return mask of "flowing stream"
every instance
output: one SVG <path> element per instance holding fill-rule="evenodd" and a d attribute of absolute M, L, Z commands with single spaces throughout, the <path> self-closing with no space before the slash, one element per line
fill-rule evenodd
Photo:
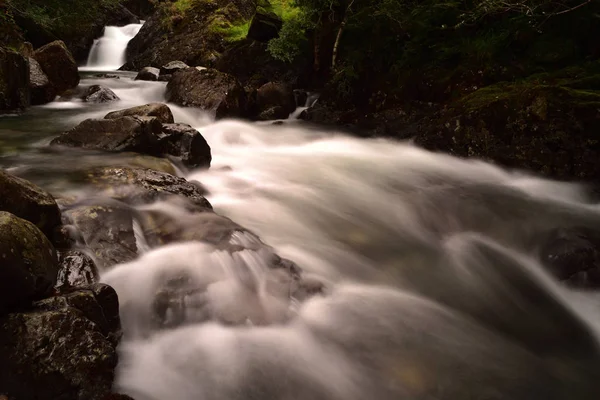
<path fill-rule="evenodd" d="M 548 274 L 538 251 L 553 230 L 568 227 L 600 228 L 600 209 L 581 186 L 541 179 L 528 174 L 504 170 L 486 163 L 427 152 L 407 143 L 378 139 L 361 139 L 309 126 L 291 118 L 280 125 L 227 120 L 216 122 L 207 111 L 170 105 L 178 122 L 187 123 L 200 130 L 212 148 L 213 161 L 210 170 L 177 170 L 180 175 L 203 182 L 215 210 L 258 235 L 273 251 L 254 245 L 254 236 L 241 234 L 235 240 L 242 250 L 231 252 L 200 242 L 174 244 L 143 252 L 138 260 L 102 271 L 102 280 L 114 286 L 120 296 L 124 333 L 115 388 L 140 400 L 271 400 L 439 400 L 596 400 L 600 398 L 600 299 L 597 294 L 566 288 Z M 33 108 L 24 115 L 0 118 L 0 166 L 41 185 L 57 196 L 90 196 L 71 173 L 94 165 L 138 163 L 140 156 L 52 149 L 46 146 L 54 136 L 87 118 L 100 117 L 112 110 L 164 100 L 165 83 L 134 81 L 132 73 L 118 72 L 114 78 L 97 78 L 85 71 L 81 85 L 103 84 L 111 88 L 122 100 L 96 106 L 71 99 Z M 150 329 L 148 312 L 157 290 L 172 271 L 184 271 L 202 284 L 203 293 L 185 298 L 190 310 L 184 324 L 168 329 Z M 297 299 L 270 278 L 266 266 L 273 252 L 297 263 L 304 276 L 325 288 L 321 295 Z M 89 68 L 103 69 L 123 58 L 110 43 L 105 54 L 102 39 L 90 55 Z M 155 204 L 185 222 L 189 215 L 176 204 Z M 198 318 L 206 309 L 214 318 Z"/>

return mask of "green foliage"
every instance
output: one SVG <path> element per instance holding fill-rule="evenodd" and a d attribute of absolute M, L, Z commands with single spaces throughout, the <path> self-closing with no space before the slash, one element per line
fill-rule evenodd
<path fill-rule="evenodd" d="M 312 26 L 310 22 L 300 10 L 296 10 L 296 12 L 288 14 L 288 18 L 284 22 L 278 38 L 272 39 L 268 44 L 268 50 L 274 58 L 287 62 L 293 62 L 299 56 L 305 52 L 308 43 L 305 32 L 308 28 Z"/>
<path fill-rule="evenodd" d="M 210 31 L 215 33 L 222 34 L 225 40 L 229 42 L 234 42 L 245 39 L 247 35 L 249 30 L 250 21 L 243 21 L 238 24 L 232 24 L 222 20 L 214 20 L 210 27 Z"/>

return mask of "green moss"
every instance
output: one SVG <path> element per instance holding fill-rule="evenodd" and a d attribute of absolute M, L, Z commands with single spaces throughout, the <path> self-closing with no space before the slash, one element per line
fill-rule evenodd
<path fill-rule="evenodd" d="M 224 39 L 229 42 L 233 42 L 245 39 L 248 33 L 250 25 L 250 20 L 245 21 L 241 21 L 237 24 L 232 24 L 227 21 L 223 18 L 216 18 L 209 27 L 210 31 L 217 34 L 223 35 Z"/>

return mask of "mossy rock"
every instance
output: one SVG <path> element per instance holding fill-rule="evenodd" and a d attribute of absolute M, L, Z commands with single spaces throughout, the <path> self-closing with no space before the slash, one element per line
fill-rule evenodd
<path fill-rule="evenodd" d="M 57 256 L 55 250 L 44 234 L 35 225 L 8 212 L 0 212 L 0 314 L 17 307 L 26 306 L 33 300 L 41 298 L 50 293 L 56 282 L 58 270 Z"/>
<path fill-rule="evenodd" d="M 30 105 L 29 80 L 29 66 L 25 57 L 11 49 L 0 47 L 0 114 L 5 112 L 20 111 L 24 109 Z"/>

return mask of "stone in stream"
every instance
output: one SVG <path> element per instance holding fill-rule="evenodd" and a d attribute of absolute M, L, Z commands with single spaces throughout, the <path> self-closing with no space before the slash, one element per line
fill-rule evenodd
<path fill-rule="evenodd" d="M 244 89 L 239 82 L 234 76 L 220 72 L 214 69 L 205 69 L 190 68 L 174 73 L 172 78 L 167 85 L 167 90 L 166 95 L 167 101 L 172 102 L 181 106 L 198 107 L 207 110 L 211 110 L 215 112 L 216 118 L 241 117 L 246 114 L 246 95 Z"/>
<path fill-rule="evenodd" d="M 98 282 L 98 272 L 94 262 L 91 258 L 81 251 L 70 250 L 59 253 L 59 269 L 57 277 L 56 288 L 62 290 L 73 288 L 89 286 Z"/>
<path fill-rule="evenodd" d="M 21 54 L 6 48 L 0 47 L 0 113 L 14 111 L 18 111 L 22 110 L 30 105 L 29 82 L 29 69 L 27 61 Z"/>
<path fill-rule="evenodd" d="M 50 144 L 110 151 L 130 151 L 156 155 L 158 138 L 162 128 L 160 122 L 157 118 L 151 117 L 127 116 L 114 119 L 89 119 L 84 121 L 77 126 L 54 139 Z"/>
<path fill-rule="evenodd" d="M 34 105 L 39 105 L 48 103 L 54 100 L 57 94 L 56 90 L 42 69 L 39 63 L 35 59 L 30 57 L 29 60 L 30 82 L 31 104 Z"/>
<path fill-rule="evenodd" d="M 263 112 L 275 107 L 281 107 L 281 112 L 286 115 L 278 118 L 285 118 L 296 109 L 296 101 L 292 88 L 283 83 L 269 82 L 258 89 L 256 93 L 256 103 L 259 113 Z"/>
<path fill-rule="evenodd" d="M 167 75 L 171 75 L 180 70 L 185 70 L 183 69 L 191 68 L 188 65 L 181 61 L 172 61 L 160 67 L 160 75 L 162 76 Z"/>
<path fill-rule="evenodd" d="M 57 203 L 51 195 L 32 183 L 23 179 L 8 174 L 0 170 L 0 211 L 6 211 L 31 222 L 37 226 L 41 231 L 49 237 L 51 237 L 55 227 L 59 226 L 61 222 L 61 215 Z"/>
<path fill-rule="evenodd" d="M 80 79 L 77 65 L 74 59 L 64 42 L 59 40 L 47 44 L 35 51 L 33 58 L 40 64 L 41 68 L 48 78 L 50 82 L 59 94 L 69 89 L 75 88 L 79 83 Z"/>
<path fill-rule="evenodd" d="M 82 101 L 93 103 L 104 103 L 119 100 L 119 97 L 110 89 L 104 86 L 98 85 L 91 85 L 85 92 L 82 97 Z"/>
<path fill-rule="evenodd" d="M 163 124 L 162 128 L 162 132 L 159 138 L 159 145 L 162 152 L 179 158 L 184 165 L 191 167 L 198 167 L 209 168 L 212 159 L 210 147 L 202 135 L 188 124 Z"/>
<path fill-rule="evenodd" d="M 205 198 L 203 188 L 196 184 L 170 174 L 149 169 L 141 168 L 109 167 L 102 167 L 90 171 L 87 180 L 103 190 L 104 194 L 112 198 L 133 204 L 144 204 L 177 196 L 190 202 L 193 209 L 206 210 L 212 209 L 211 205 Z"/>
<path fill-rule="evenodd" d="M 106 285 L 100 284 L 41 301 L 26 311 L 12 313 L 0 318 L 0 359 L 2 359 L 2 373 L 0 373 L 0 392 L 13 399 L 103 400 L 111 392 L 117 360 L 116 346 L 120 337 L 120 322 L 118 312 L 119 305 L 115 291 Z"/>
<path fill-rule="evenodd" d="M 135 80 L 153 81 L 157 81 L 159 77 L 161 71 L 157 68 L 151 67 L 146 67 L 139 71 L 139 72 L 135 78 Z"/>
<path fill-rule="evenodd" d="M 56 253 L 52 245 L 43 233 L 32 223 L 7 212 L 0 212 L 0 315 L 15 308 L 29 305 L 33 300 L 42 298 L 50 293 L 56 282 L 58 267 Z"/>
<path fill-rule="evenodd" d="M 170 124 L 174 123 L 174 118 L 171 110 L 165 103 L 150 103 L 148 104 L 111 112 L 104 117 L 106 119 L 114 119 L 126 116 L 139 116 L 156 117 L 162 124 Z"/>

